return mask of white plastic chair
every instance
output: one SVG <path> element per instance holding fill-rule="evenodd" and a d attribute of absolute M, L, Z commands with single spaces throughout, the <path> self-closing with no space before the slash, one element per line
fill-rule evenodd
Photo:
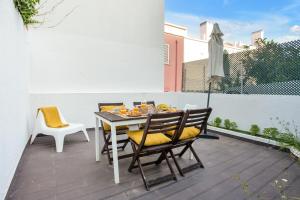
<path fill-rule="evenodd" d="M 89 143 L 90 140 L 85 127 L 83 124 L 67 123 L 65 119 L 61 113 L 59 109 L 58 109 L 61 120 L 64 124 L 69 124 L 69 126 L 61 128 L 51 128 L 46 125 L 43 113 L 40 111 L 38 112 L 37 117 L 35 123 L 34 130 L 31 137 L 31 141 L 30 144 L 32 144 L 38 134 L 43 133 L 41 134 L 49 135 L 53 136 L 55 138 L 56 146 L 56 152 L 61 152 L 63 151 L 64 139 L 65 136 L 71 134 L 81 131 L 83 131 L 84 135 Z"/>

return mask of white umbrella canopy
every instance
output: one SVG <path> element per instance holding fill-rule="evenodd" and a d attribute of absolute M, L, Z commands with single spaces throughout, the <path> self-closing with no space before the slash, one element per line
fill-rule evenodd
<path fill-rule="evenodd" d="M 210 96 L 211 90 L 211 86 L 212 82 L 216 82 L 221 80 L 222 77 L 224 77 L 223 60 L 223 40 L 222 38 L 223 34 L 220 29 L 218 24 L 216 23 L 215 23 L 212 30 L 211 37 L 208 44 L 209 55 L 208 66 L 208 73 L 209 87 L 207 103 L 207 107 L 209 107 Z M 206 138 L 214 139 L 218 139 L 220 138 L 216 135 L 211 135 L 207 134 L 207 125 L 205 126 L 203 137 Z"/>
<path fill-rule="evenodd" d="M 208 65 L 208 81 L 211 82 L 217 81 L 221 80 L 222 77 L 224 77 L 223 60 L 223 40 L 222 38 L 223 34 L 220 29 L 218 24 L 216 23 L 215 23 L 212 30 L 211 37 L 208 43 L 209 56 Z"/>

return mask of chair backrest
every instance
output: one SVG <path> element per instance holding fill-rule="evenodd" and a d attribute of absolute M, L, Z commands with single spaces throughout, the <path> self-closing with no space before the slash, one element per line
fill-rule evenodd
<path fill-rule="evenodd" d="M 59 115 L 61 119 L 62 123 L 67 124 L 69 123 L 65 120 L 65 119 L 60 109 L 58 108 Z"/>
<path fill-rule="evenodd" d="M 116 103 L 98 103 L 98 108 L 100 113 L 101 111 L 101 107 L 104 106 L 120 106 L 124 105 L 123 102 L 120 102 Z"/>
<path fill-rule="evenodd" d="M 39 110 L 36 112 L 38 112 L 37 114 L 35 128 L 40 129 L 38 130 L 42 130 L 46 128 L 49 128 L 46 123 L 43 113 Z M 61 121 L 63 122 L 61 123 L 68 124 L 68 123 L 65 119 L 60 109 L 57 107 Z"/>
<path fill-rule="evenodd" d="M 123 102 L 119 102 L 115 103 L 98 103 L 98 108 L 100 113 L 102 111 L 102 107 L 105 106 L 120 106 L 124 105 Z M 104 122 L 101 120 L 101 127 L 103 128 L 102 130 L 104 133 L 105 134 L 107 133 L 107 129 L 106 131 L 104 127 L 105 127 L 105 126 Z M 109 125 L 106 125 L 106 127 L 107 126 Z"/>
<path fill-rule="evenodd" d="M 155 102 L 153 101 L 147 101 L 146 104 L 151 105 L 151 103 L 154 107 L 155 106 Z M 142 102 L 133 102 L 133 105 L 136 106 L 141 105 Z"/>
<path fill-rule="evenodd" d="M 179 112 L 168 113 L 164 113 L 148 114 L 148 116 L 143 135 L 141 142 L 139 146 L 139 149 L 143 148 L 148 134 L 163 133 L 167 132 L 168 131 L 174 131 L 177 133 L 182 123 L 183 117 L 184 117 L 184 113 L 183 111 L 179 111 Z"/>
<path fill-rule="evenodd" d="M 47 127 L 43 113 L 40 111 L 38 111 L 35 123 L 35 129 L 39 131 L 42 130 L 46 129 Z"/>
<path fill-rule="evenodd" d="M 181 125 L 178 132 L 174 135 L 173 142 L 177 142 L 179 139 L 181 135 L 184 128 L 189 127 L 195 127 L 199 129 L 200 129 L 201 133 L 203 131 L 207 123 L 209 117 L 212 111 L 212 108 L 208 107 L 210 108 L 198 109 L 190 109 L 186 110 L 185 114 L 182 121 Z"/>

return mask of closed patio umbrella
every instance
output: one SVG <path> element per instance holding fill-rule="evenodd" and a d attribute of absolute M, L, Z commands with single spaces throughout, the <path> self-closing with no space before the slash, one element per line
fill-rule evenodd
<path fill-rule="evenodd" d="M 212 30 L 211 37 L 208 43 L 209 58 L 208 63 L 208 78 L 209 86 L 207 103 L 207 107 L 209 107 L 210 96 L 211 90 L 211 84 L 219 81 L 224 77 L 223 60 L 223 40 L 222 38 L 223 34 L 220 29 L 218 24 L 216 23 L 215 23 Z M 207 131 L 205 130 L 204 134 L 207 134 Z"/>
<path fill-rule="evenodd" d="M 208 93 L 207 108 L 209 105 L 210 96 L 211 90 L 211 84 L 219 81 L 224 77 L 223 60 L 223 40 L 222 38 L 223 34 L 220 29 L 218 24 L 216 23 L 215 23 L 212 30 L 211 37 L 208 43 L 209 58 L 208 63 L 208 73 L 209 89 Z"/>

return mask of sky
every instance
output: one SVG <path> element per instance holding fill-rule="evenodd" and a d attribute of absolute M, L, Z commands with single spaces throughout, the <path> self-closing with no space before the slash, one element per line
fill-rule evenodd
<path fill-rule="evenodd" d="M 210 21 L 219 23 L 221 29 L 224 34 L 224 40 L 232 42 L 236 41 L 240 41 L 247 44 L 250 44 L 251 33 L 260 29 L 263 29 L 265 33 L 265 38 L 279 42 L 283 42 L 300 39 L 300 0 L 165 0 L 165 21 L 171 23 L 187 27 L 189 36 L 199 38 L 200 32 L 199 24 L 204 21 Z"/>

